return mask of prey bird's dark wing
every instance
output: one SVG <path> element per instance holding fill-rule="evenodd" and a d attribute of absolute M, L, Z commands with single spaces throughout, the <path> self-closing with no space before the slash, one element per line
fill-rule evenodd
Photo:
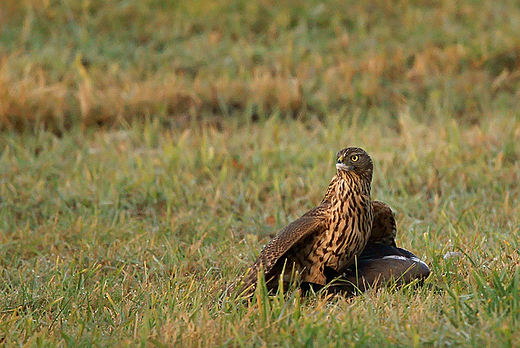
<path fill-rule="evenodd" d="M 322 232 L 326 227 L 327 216 L 329 204 L 323 204 L 311 210 L 282 229 L 276 237 L 275 237 L 264 247 L 255 263 L 250 268 L 242 280 L 241 292 L 251 293 L 257 280 L 258 272 L 262 269 L 265 275 L 269 274 L 277 262 L 292 248 L 298 243 L 314 233 Z"/>
<path fill-rule="evenodd" d="M 345 270 L 340 282 L 332 287 L 335 292 L 339 290 L 351 293 L 355 292 L 355 288 L 362 291 L 365 291 L 370 288 L 378 288 L 393 281 L 398 285 L 407 284 L 415 280 L 421 281 L 427 278 L 430 274 L 430 270 L 426 263 L 421 260 L 412 253 L 404 249 L 378 243 L 369 243 L 360 256 L 356 265 L 351 266 Z"/>

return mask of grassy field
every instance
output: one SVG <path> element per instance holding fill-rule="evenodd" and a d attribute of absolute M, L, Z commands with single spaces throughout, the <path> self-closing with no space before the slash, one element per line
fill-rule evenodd
<path fill-rule="evenodd" d="M 178 346 L 266 346 L 343 347 L 347 346 L 520 347 L 517 331 L 520 324 L 520 115 L 520 13 L 517 1 L 456 1 L 272 2 L 267 0 L 170 2 L 155 0 L 140 1 L 4 0 L 0 10 L 0 342 L 5 347 Z M 429 264 L 433 273 L 422 288 L 385 289 L 351 298 L 300 297 L 299 292 L 291 292 L 285 297 L 268 297 L 259 290 L 251 305 L 229 303 L 220 308 L 209 305 L 220 290 L 252 263 L 262 246 L 289 222 L 319 203 L 334 172 L 334 154 L 345 146 L 362 146 L 375 159 L 373 197 L 391 205 L 397 213 L 398 245 L 414 252 Z M 444 259 L 446 252 L 458 252 L 460 256 Z"/>
<path fill-rule="evenodd" d="M 438 122 L 427 126 L 402 113 L 398 130 L 390 131 L 385 123 L 351 123 L 334 114 L 322 122 L 284 120 L 274 117 L 264 122 L 248 123 L 226 120 L 222 131 L 209 126 L 165 130 L 159 121 L 113 131 L 73 131 L 59 138 L 45 131 L 31 136 L 5 132 L 0 142 L 0 219 L 1 223 L 0 336 L 6 346 L 172 345 L 197 346 L 339 346 L 449 346 L 518 346 L 520 342 L 516 331 L 520 322 L 519 183 L 520 121 L 508 118 L 496 118 L 471 127 L 458 126 L 456 122 Z M 258 251 L 280 228 L 319 202 L 334 171 L 334 152 L 344 145 L 362 145 L 375 159 L 374 197 L 391 204 L 397 212 L 400 245 L 413 251 L 430 264 L 433 272 L 423 288 L 373 292 L 351 299 L 300 298 L 297 292 L 284 299 L 257 297 L 251 306 L 208 307 L 217 291 L 253 262 Z M 445 260 L 443 253 L 459 250 L 463 257 Z"/>

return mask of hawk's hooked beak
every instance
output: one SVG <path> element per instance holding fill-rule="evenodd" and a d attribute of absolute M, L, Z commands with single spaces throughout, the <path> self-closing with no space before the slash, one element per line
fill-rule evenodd
<path fill-rule="evenodd" d="M 336 165 L 337 170 L 348 171 L 354 170 L 352 166 L 348 166 L 343 163 L 339 162 Z"/>
<path fill-rule="evenodd" d="M 338 161 L 336 165 L 337 170 L 348 171 L 354 170 L 352 166 L 348 166 L 343 163 L 343 161 L 344 157 L 342 156 L 338 158 Z"/>

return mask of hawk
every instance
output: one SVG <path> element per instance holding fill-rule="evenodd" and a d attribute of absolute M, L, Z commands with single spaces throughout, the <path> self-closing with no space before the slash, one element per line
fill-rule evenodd
<path fill-rule="evenodd" d="M 294 279 L 300 282 L 322 286 L 326 285 L 331 275 L 338 275 L 354 262 L 355 258 L 360 255 L 370 237 L 373 220 L 373 204 L 371 198 L 371 183 L 373 171 L 373 162 L 367 152 L 357 147 L 349 147 L 337 152 L 336 173 L 330 183 L 323 199 L 319 205 L 288 225 L 264 247 L 255 263 L 250 267 L 240 282 L 237 294 L 242 297 L 250 297 L 254 292 L 259 271 L 264 273 L 267 286 L 270 291 L 276 290 L 280 280 L 288 282 Z M 234 286 L 227 293 L 235 291 Z"/>

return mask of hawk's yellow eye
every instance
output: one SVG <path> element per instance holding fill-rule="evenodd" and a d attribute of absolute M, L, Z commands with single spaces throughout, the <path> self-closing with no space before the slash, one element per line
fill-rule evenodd
<path fill-rule="evenodd" d="M 357 162 L 359 160 L 359 156 L 357 155 L 352 155 L 350 158 L 352 162 Z"/>

